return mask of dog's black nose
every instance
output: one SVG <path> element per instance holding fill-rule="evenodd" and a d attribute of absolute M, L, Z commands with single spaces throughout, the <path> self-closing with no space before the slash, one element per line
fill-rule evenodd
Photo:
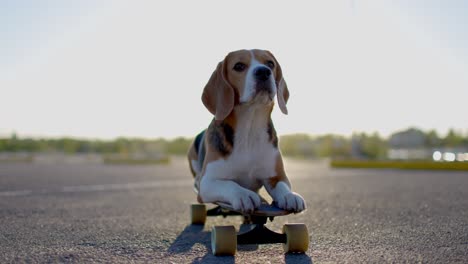
<path fill-rule="evenodd" d="M 257 80 L 261 81 L 265 81 L 268 80 L 271 74 L 271 70 L 269 68 L 265 67 L 258 67 L 260 68 L 256 69 L 254 73 Z"/>

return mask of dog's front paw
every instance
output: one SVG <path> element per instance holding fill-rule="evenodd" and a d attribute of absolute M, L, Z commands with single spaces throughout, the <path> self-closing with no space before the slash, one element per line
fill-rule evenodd
<path fill-rule="evenodd" d="M 239 192 L 232 198 L 230 202 L 233 209 L 238 211 L 245 212 L 252 212 L 261 205 L 261 201 L 260 196 L 256 193 L 252 191 L 248 190 L 244 190 Z"/>
<path fill-rule="evenodd" d="M 290 192 L 279 198 L 277 202 L 277 206 L 282 209 L 288 210 L 289 211 L 300 212 L 306 209 L 306 204 L 303 198 L 299 194 L 292 192 Z"/>

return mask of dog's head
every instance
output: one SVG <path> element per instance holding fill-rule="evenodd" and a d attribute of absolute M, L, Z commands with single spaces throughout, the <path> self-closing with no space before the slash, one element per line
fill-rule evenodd
<path fill-rule="evenodd" d="M 219 63 L 208 82 L 203 91 L 202 100 L 207 109 L 214 115 L 216 120 L 224 120 L 231 112 L 236 104 L 263 104 L 272 102 L 276 94 L 280 109 L 285 115 L 288 112 L 286 106 L 289 96 L 289 91 L 283 77 L 280 65 L 273 55 L 269 51 L 263 50 L 240 50 L 229 53 L 222 62 Z"/>

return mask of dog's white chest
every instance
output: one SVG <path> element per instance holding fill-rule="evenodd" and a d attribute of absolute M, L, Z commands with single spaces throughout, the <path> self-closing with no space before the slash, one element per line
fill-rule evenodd
<path fill-rule="evenodd" d="M 243 130 L 238 129 L 234 139 L 234 143 L 233 150 L 230 156 L 226 159 L 227 167 L 230 168 L 230 178 L 246 188 L 255 189 L 257 184 L 263 180 L 270 177 L 275 176 L 275 167 L 278 151 L 269 140 L 265 127 L 245 129 L 245 126 Z"/>
<path fill-rule="evenodd" d="M 228 159 L 231 164 L 236 168 L 235 170 L 241 173 L 248 173 L 261 172 L 266 173 L 263 171 L 274 169 L 276 154 L 277 156 L 277 151 L 270 142 L 258 142 L 252 144 L 249 146 L 244 148 L 240 146 L 236 149 L 235 145 L 232 154 Z M 268 175 L 269 178 L 273 175 Z"/>
<path fill-rule="evenodd" d="M 278 154 L 278 151 L 269 140 L 269 136 L 267 132 L 267 116 L 264 115 L 265 112 L 261 110 L 253 108 L 239 109 L 241 119 L 239 118 L 234 139 L 233 151 L 231 155 L 228 159 L 236 169 L 235 170 L 240 174 L 239 177 L 242 177 L 242 174 L 251 178 L 262 179 L 273 176 L 276 158 Z"/>

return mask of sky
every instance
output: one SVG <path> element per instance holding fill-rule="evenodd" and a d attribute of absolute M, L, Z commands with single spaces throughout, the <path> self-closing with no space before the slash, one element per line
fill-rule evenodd
<path fill-rule="evenodd" d="M 357 131 L 376 132 L 385 135 L 409 127 L 438 130 L 442 135 L 451 127 L 468 134 L 468 1 L 370 1 L 354 0 L 332 1 L 183 1 L 24 1 L 0 1 L 0 136 L 6 136 L 14 131 L 21 136 L 51 137 L 68 136 L 89 138 L 142 137 L 147 138 L 193 136 L 208 125 L 212 118 L 200 100 L 203 88 L 217 65 L 229 51 L 254 48 L 271 50 L 281 64 L 291 95 L 288 105 L 289 115 L 282 115 L 276 105 L 272 115 L 278 134 L 303 133 L 317 134 L 332 133 L 347 135 Z"/>

